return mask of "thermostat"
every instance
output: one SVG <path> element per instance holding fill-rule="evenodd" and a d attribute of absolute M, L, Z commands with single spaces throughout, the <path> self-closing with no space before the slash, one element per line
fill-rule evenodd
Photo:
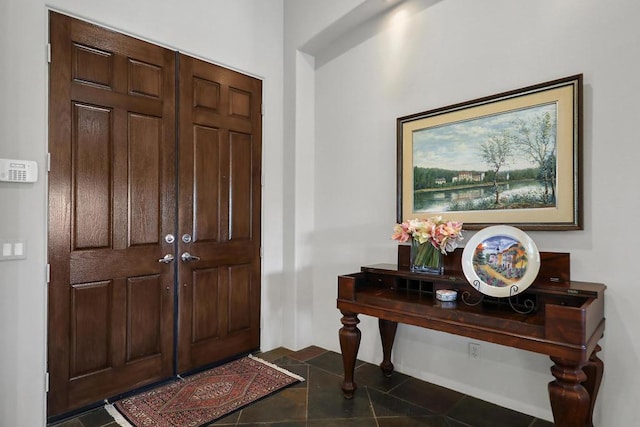
<path fill-rule="evenodd" d="M 0 159 L 0 181 L 9 182 L 17 182 L 28 183 L 37 181 L 37 163 L 34 161 L 7 159 Z"/>

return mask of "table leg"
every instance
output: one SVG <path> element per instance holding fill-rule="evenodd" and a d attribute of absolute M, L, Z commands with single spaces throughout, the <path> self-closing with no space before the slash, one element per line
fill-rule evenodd
<path fill-rule="evenodd" d="M 596 353 L 601 351 L 601 347 L 597 344 L 587 364 L 582 368 L 588 378 L 583 384 L 590 396 L 589 419 L 588 427 L 593 427 L 593 413 L 598 392 L 602 379 L 604 368 L 603 362 L 597 357 Z"/>
<path fill-rule="evenodd" d="M 381 319 L 379 319 L 379 327 L 383 351 L 383 360 L 380 366 L 383 373 L 386 377 L 390 377 L 394 369 L 394 367 L 391 361 L 391 354 L 397 328 L 397 322 Z"/>
<path fill-rule="evenodd" d="M 354 380 L 354 375 L 355 363 L 361 339 L 361 333 L 357 326 L 359 320 L 356 313 L 341 311 L 343 315 L 341 322 L 343 325 L 339 332 L 339 337 L 344 369 L 344 379 L 342 389 L 344 393 L 344 397 L 348 399 L 352 399 L 357 386 Z"/>
<path fill-rule="evenodd" d="M 551 357 L 554 365 L 551 369 L 552 374 L 556 379 L 548 384 L 548 388 L 555 425 L 561 427 L 590 427 L 590 400 L 589 393 L 582 383 L 587 380 L 587 376 L 582 369 L 584 363 L 580 363 L 573 361 Z"/>

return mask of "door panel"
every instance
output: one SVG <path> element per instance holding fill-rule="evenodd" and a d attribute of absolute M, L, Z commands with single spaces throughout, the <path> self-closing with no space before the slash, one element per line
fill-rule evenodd
<path fill-rule="evenodd" d="M 229 302 L 228 317 L 229 321 L 228 328 L 229 333 L 234 333 L 243 331 L 251 328 L 251 312 L 246 310 L 246 304 L 252 300 L 252 269 L 247 265 L 229 267 L 228 271 L 229 277 Z"/>
<path fill-rule="evenodd" d="M 192 333 L 191 342 L 196 343 L 211 339 L 217 339 L 219 336 L 221 310 L 219 306 L 212 303 L 221 301 L 220 290 L 220 285 L 218 280 L 219 272 L 219 268 L 200 268 L 193 271 L 192 288 L 193 286 L 191 307 L 193 312 L 192 319 Z"/>
<path fill-rule="evenodd" d="M 70 373 L 70 378 L 78 378 L 85 375 L 108 368 L 110 363 L 109 352 L 109 322 L 113 281 L 108 281 L 72 285 L 71 308 L 73 315 L 70 321 L 71 334 Z"/>
<path fill-rule="evenodd" d="M 72 180 L 74 184 L 74 192 L 72 201 L 76 207 L 71 209 L 74 214 L 72 221 L 72 227 L 74 231 L 74 250 L 106 248 L 111 247 L 111 224 L 110 220 L 111 204 L 110 192 L 112 153 L 113 149 L 110 131 L 112 120 L 111 109 L 74 103 L 72 122 Z"/>
<path fill-rule="evenodd" d="M 162 329 L 162 320 L 160 314 L 162 313 L 163 289 L 160 275 L 153 275 L 145 277 L 132 277 L 127 279 L 127 317 L 126 334 L 127 338 L 126 349 L 126 359 L 127 363 L 146 357 L 152 356 L 162 351 L 162 337 L 160 333 Z"/>
<path fill-rule="evenodd" d="M 229 132 L 230 148 L 230 205 L 229 209 L 230 215 L 230 239 L 251 241 L 252 237 L 253 227 L 252 206 L 254 181 L 252 173 L 253 169 L 252 158 L 252 153 L 255 149 L 252 143 L 251 135 L 234 132 Z"/>
<path fill-rule="evenodd" d="M 50 132 L 51 171 L 49 177 L 49 254 L 51 269 L 49 292 L 49 370 L 50 374 L 49 415 L 59 414 L 170 376 L 173 372 L 174 281 L 173 266 L 157 262 L 166 253 L 174 253 L 174 248 L 161 238 L 175 230 L 175 55 L 171 51 L 51 12 Z"/>
<path fill-rule="evenodd" d="M 195 198 L 194 205 L 198 207 L 199 214 L 193 218 L 193 229 L 197 231 L 200 241 L 218 241 L 220 233 L 219 226 L 220 196 L 221 192 L 220 183 L 220 169 L 208 166 L 220 164 L 220 137 L 217 129 L 203 126 L 195 125 L 193 129 L 194 159 L 195 164 L 193 174 L 194 188 L 192 192 Z"/>
<path fill-rule="evenodd" d="M 200 260 L 180 261 L 179 279 L 178 371 L 183 372 L 259 348 L 260 289 L 261 119 L 261 81 L 184 55 L 179 55 L 180 79 L 179 193 L 178 214 L 180 232 L 191 235 L 191 241 L 179 241 L 179 254 L 189 252 Z"/>
<path fill-rule="evenodd" d="M 130 228 L 130 247 L 150 244 L 155 245 L 160 244 L 160 200 L 160 188 L 162 173 L 161 167 L 162 127 L 162 119 L 155 117 L 145 116 L 138 114 L 129 114 L 128 126 L 130 139 L 128 157 L 129 192 L 130 214 L 129 224 Z"/>

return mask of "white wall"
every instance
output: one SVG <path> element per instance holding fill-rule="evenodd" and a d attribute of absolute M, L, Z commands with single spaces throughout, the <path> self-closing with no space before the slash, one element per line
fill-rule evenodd
<path fill-rule="evenodd" d="M 0 424 L 10 426 L 37 426 L 45 423 L 46 295 L 45 275 L 46 255 L 46 175 L 44 171 L 47 148 L 47 90 L 48 80 L 46 58 L 48 7 L 233 68 L 262 79 L 265 110 L 263 140 L 264 174 L 263 201 L 263 249 L 262 347 L 266 350 L 280 345 L 282 338 L 282 253 L 283 85 L 283 0 L 256 1 L 246 0 L 194 0 L 184 3 L 167 0 L 113 1 L 59 0 L 44 1 L 3 0 L 0 6 L 0 157 L 37 160 L 42 176 L 36 184 L 0 184 L 0 238 L 21 238 L 27 240 L 27 260 L 0 262 Z"/>
<path fill-rule="evenodd" d="M 285 134 L 284 149 L 283 214 L 284 226 L 284 287 L 282 306 L 284 315 L 283 336 L 283 346 L 298 349 L 312 344 L 313 298 L 310 283 L 311 269 L 314 263 L 312 256 L 312 237 L 314 225 L 314 152 L 315 58 L 301 51 L 300 46 L 307 44 L 315 35 L 320 34 L 364 0 L 334 0 L 319 2 L 315 0 L 286 0 L 284 10 L 284 129 Z"/>
<path fill-rule="evenodd" d="M 640 387 L 640 334 L 637 324 L 640 296 L 634 265 L 640 197 L 633 177 L 640 154 L 637 135 L 640 85 L 640 33 L 637 26 L 640 4 L 634 0 L 544 0 L 518 3 L 510 0 L 418 0 L 406 3 L 416 10 L 403 16 L 402 9 L 359 25 L 347 38 L 349 46 L 324 59 L 315 71 L 314 224 L 311 240 L 313 265 L 310 281 L 313 287 L 313 343 L 338 351 L 339 314 L 335 307 L 336 275 L 357 271 L 361 265 L 395 261 L 396 244 L 389 239 L 395 219 L 395 155 L 397 117 L 584 72 L 584 231 L 530 233 L 542 251 L 571 252 L 572 279 L 606 283 L 606 329 L 601 356 L 605 363 L 605 374 L 596 409 L 595 425 L 607 427 L 640 425 L 636 392 Z M 552 379 L 548 357 L 486 343 L 482 344 L 482 361 L 468 361 L 466 339 L 406 326 L 399 329 L 394 356 L 396 369 L 547 420 L 551 418 L 546 385 Z M 366 361 L 380 362 L 381 354 L 376 322 L 362 315 L 363 338 L 359 356 Z"/>

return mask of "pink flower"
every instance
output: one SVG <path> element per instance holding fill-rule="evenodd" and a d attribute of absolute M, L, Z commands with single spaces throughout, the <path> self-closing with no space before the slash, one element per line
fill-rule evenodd
<path fill-rule="evenodd" d="M 405 227 L 404 223 L 402 224 L 396 224 L 394 227 L 394 233 L 392 237 L 392 239 L 397 240 L 403 243 L 408 241 L 411 237 L 411 236 L 408 231 L 407 227 Z"/>
<path fill-rule="evenodd" d="M 444 254 L 455 250 L 458 246 L 459 242 L 463 240 L 462 231 L 463 223 L 454 221 L 444 221 L 441 216 L 434 216 L 434 217 L 423 219 L 413 219 L 397 224 L 393 227 L 394 233 L 391 238 L 403 243 L 411 239 L 417 240 L 421 244 L 428 242 Z"/>

